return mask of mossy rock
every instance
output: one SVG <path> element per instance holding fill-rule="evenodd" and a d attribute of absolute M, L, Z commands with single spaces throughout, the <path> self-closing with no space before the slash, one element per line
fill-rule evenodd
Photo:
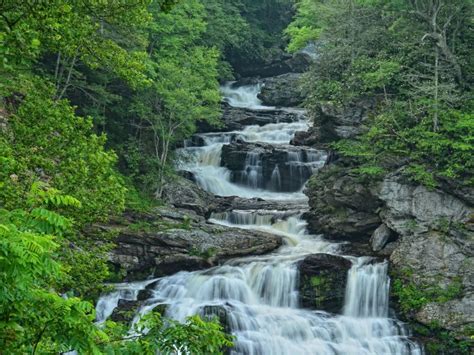
<path fill-rule="evenodd" d="M 338 256 L 327 254 L 315 254 L 307 257 L 299 264 L 300 278 L 299 290 L 300 294 L 300 301 L 303 307 L 313 309 L 321 310 L 333 313 L 340 313 L 343 307 L 347 277 L 347 272 L 351 267 L 352 263 L 348 259 Z"/>

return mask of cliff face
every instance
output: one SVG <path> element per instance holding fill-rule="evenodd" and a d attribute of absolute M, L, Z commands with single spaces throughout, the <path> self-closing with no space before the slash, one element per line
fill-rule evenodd
<path fill-rule="evenodd" d="M 439 187 L 431 190 L 408 180 L 404 175 L 402 165 L 379 181 L 368 181 L 353 173 L 354 163 L 344 158 L 338 158 L 331 162 L 310 179 L 305 192 L 309 196 L 310 211 L 305 215 L 312 233 L 324 233 L 327 238 L 351 242 L 348 247 L 349 252 L 358 253 L 362 247 L 366 253 L 369 248 L 373 255 L 390 259 L 392 279 L 392 290 L 396 307 L 407 319 L 426 326 L 429 331 L 442 329 L 450 331 L 458 339 L 469 339 L 474 325 L 474 205 L 473 198 L 474 188 L 458 186 L 455 181 L 441 183 Z M 327 128 L 337 126 L 339 122 L 351 122 L 349 115 L 356 112 L 366 112 L 367 105 L 363 104 L 359 111 L 353 108 L 331 113 L 326 109 L 323 120 L 316 121 L 315 128 L 305 137 L 319 136 L 319 142 L 327 143 L 344 137 L 339 130 Z M 349 127 L 344 132 L 359 132 L 364 122 L 363 115 L 357 115 L 353 129 Z"/>

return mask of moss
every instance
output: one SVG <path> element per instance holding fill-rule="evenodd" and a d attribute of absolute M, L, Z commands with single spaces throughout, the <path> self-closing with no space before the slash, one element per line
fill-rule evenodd
<path fill-rule="evenodd" d="M 314 298 L 315 306 L 317 307 L 321 307 L 324 301 L 325 302 L 326 301 L 326 297 L 327 293 L 330 289 L 331 285 L 331 281 L 326 277 L 322 275 L 317 275 L 319 276 L 312 276 L 309 280 L 309 284 L 313 290 L 315 295 L 315 300 Z"/>
<path fill-rule="evenodd" d="M 404 269 L 399 274 L 394 276 L 392 292 L 396 295 L 401 309 L 403 313 L 408 314 L 418 310 L 428 303 L 436 302 L 437 303 L 445 303 L 462 295 L 463 288 L 460 278 L 454 278 L 448 286 L 449 287 L 443 288 L 436 284 L 431 284 L 426 282 L 422 283 L 416 283 L 411 280 L 413 271 L 409 269 Z"/>
<path fill-rule="evenodd" d="M 421 338 L 424 344 L 427 355 L 434 354 L 465 355 L 470 354 L 470 350 L 473 346 L 473 331 L 468 329 L 462 334 L 455 334 L 445 330 L 440 326 L 439 322 L 433 322 L 428 325 L 422 325 L 418 323 L 411 323 L 410 326 L 415 336 Z"/>
<path fill-rule="evenodd" d="M 474 344 L 472 338 L 468 338 L 458 339 L 453 333 L 446 331 L 433 328 L 432 327 L 431 332 L 433 337 L 429 341 L 425 343 L 425 346 L 427 354 L 443 354 L 462 355 L 466 355 L 470 354 Z"/>
<path fill-rule="evenodd" d="M 192 256 L 196 256 L 201 258 L 205 260 L 207 260 L 215 256 L 217 252 L 217 249 L 212 247 L 211 248 L 203 249 L 192 248 L 188 253 L 188 254 Z"/>

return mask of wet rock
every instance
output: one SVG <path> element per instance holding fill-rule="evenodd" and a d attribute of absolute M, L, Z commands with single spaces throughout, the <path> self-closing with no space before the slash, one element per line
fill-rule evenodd
<path fill-rule="evenodd" d="M 222 105 L 223 112 L 222 117 L 223 125 L 220 127 L 213 127 L 205 122 L 198 123 L 198 133 L 219 132 L 226 132 L 243 130 L 245 126 L 254 125 L 263 126 L 272 123 L 288 123 L 300 121 L 305 118 L 305 112 L 296 110 L 272 109 L 264 109 L 254 110 L 246 108 L 233 107 L 224 101 Z M 198 141 L 193 143 L 199 143 Z"/>
<path fill-rule="evenodd" d="M 209 305 L 203 307 L 200 313 L 203 318 L 211 320 L 216 318 L 224 329 L 224 332 L 229 333 L 231 332 L 230 326 L 228 318 L 228 311 L 225 306 L 217 305 Z"/>
<path fill-rule="evenodd" d="M 281 237 L 261 232 L 240 229 L 208 224 L 192 224 L 186 229 L 179 229 L 135 230 L 125 229 L 121 230 L 115 242 L 116 246 L 109 256 L 109 261 L 127 271 L 127 280 L 142 279 L 151 275 L 159 276 L 168 275 L 185 270 L 191 271 L 207 268 L 227 259 L 250 255 L 258 255 L 270 252 L 282 245 Z"/>
<path fill-rule="evenodd" d="M 307 131 L 297 131 L 294 136 L 290 143 L 291 144 L 297 146 L 315 146 L 319 145 L 320 141 L 320 137 L 318 129 L 314 127 L 310 127 Z"/>
<path fill-rule="evenodd" d="M 342 257 L 328 254 L 315 254 L 307 257 L 299 263 L 298 268 L 300 273 L 299 290 L 301 303 L 303 307 L 326 311 L 333 313 L 340 313 L 343 307 L 347 277 L 347 271 L 351 268 L 352 264 L 349 260 Z"/>
<path fill-rule="evenodd" d="M 264 80 L 264 84 L 258 97 L 264 105 L 272 106 L 295 107 L 303 103 L 304 99 L 304 95 L 300 86 L 301 74 L 293 73 L 290 73 L 270 78 Z"/>
<path fill-rule="evenodd" d="M 117 307 L 114 310 L 110 317 L 111 320 L 115 322 L 128 323 L 132 321 L 135 314 L 138 309 L 142 303 L 141 301 L 137 301 L 127 300 L 122 299 L 118 301 Z"/>
<path fill-rule="evenodd" d="M 299 211 L 307 209 L 307 207 L 305 203 L 301 201 L 285 201 L 285 203 L 257 198 L 250 198 L 250 199 L 234 196 L 228 197 L 216 197 L 217 204 L 217 208 L 213 211 L 217 213 L 222 212 L 226 212 L 234 210 L 246 211 L 253 210 L 260 210 L 283 211 Z"/>
<path fill-rule="evenodd" d="M 275 146 L 268 144 L 255 144 L 239 142 L 226 145 L 222 148 L 221 164 L 233 172 L 231 178 L 234 183 L 255 188 L 261 188 L 273 191 L 290 192 L 298 191 L 313 173 L 313 172 L 324 164 L 326 153 L 312 149 L 281 145 Z"/>
<path fill-rule="evenodd" d="M 373 251 L 379 251 L 383 249 L 387 244 L 388 242 L 393 240 L 396 236 L 394 232 L 384 224 L 381 224 L 373 233 L 370 239 L 370 243 Z"/>
<path fill-rule="evenodd" d="M 312 176 L 307 185 L 305 192 L 309 199 L 310 211 L 304 215 L 308 223 L 308 227 L 311 232 L 318 234 L 323 233 L 326 238 L 337 240 L 360 241 L 368 242 L 371 235 L 380 224 L 381 220 L 377 213 L 382 204 L 368 185 L 363 183 L 352 173 L 350 168 L 334 165 L 327 165 Z"/>
<path fill-rule="evenodd" d="M 215 206 L 215 200 L 213 195 L 202 189 L 197 185 L 188 179 L 177 177 L 173 177 L 172 181 L 167 182 L 164 187 L 162 197 L 164 201 L 175 207 L 193 211 L 197 214 L 203 216 L 208 216 Z"/>

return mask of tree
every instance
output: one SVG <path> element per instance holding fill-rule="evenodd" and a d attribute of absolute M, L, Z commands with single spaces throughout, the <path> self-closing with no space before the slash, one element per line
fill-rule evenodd
<path fill-rule="evenodd" d="M 465 0 L 454 1 L 432 0 L 404 0 L 396 1 L 374 0 L 311 1 L 301 0 L 297 6 L 297 16 L 286 32 L 291 37 L 290 49 L 295 50 L 305 46 L 308 41 L 318 41 L 318 58 L 305 80 L 308 93 L 307 106 L 317 121 L 318 106 L 324 103 L 345 106 L 368 98 L 378 103 L 365 123 L 367 132 L 350 141 L 344 139 L 333 146 L 340 152 L 358 159 L 357 171 L 365 174 L 379 176 L 405 165 L 404 170 L 409 177 L 431 187 L 436 186 L 438 178 L 456 179 L 468 184 L 472 183 L 473 170 L 469 155 L 473 154 L 471 114 L 469 110 L 472 106 L 469 84 L 472 80 L 472 66 L 470 60 L 472 24 L 468 20 L 472 15 L 472 3 Z"/>
<path fill-rule="evenodd" d="M 168 13 L 154 12 L 155 24 L 150 30 L 150 43 L 149 52 L 152 63 L 152 71 L 153 84 L 136 95 L 132 106 L 133 124 L 140 132 L 139 139 L 143 142 L 150 142 L 152 144 L 144 147 L 154 158 L 154 164 L 157 175 L 155 182 L 155 196 L 160 197 L 164 183 L 164 179 L 172 145 L 194 133 L 196 126 L 196 122 L 201 120 L 216 124 L 219 122 L 219 104 L 221 99 L 217 80 L 218 76 L 217 69 L 219 54 L 217 50 L 196 44 L 205 32 L 204 8 L 197 0 L 186 0 L 177 5 Z"/>

